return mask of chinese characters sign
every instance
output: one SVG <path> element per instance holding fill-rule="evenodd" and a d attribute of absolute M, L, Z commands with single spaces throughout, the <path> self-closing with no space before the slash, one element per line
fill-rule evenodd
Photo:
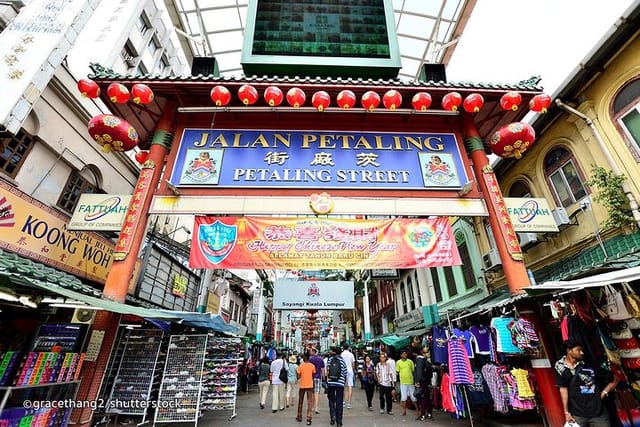
<path fill-rule="evenodd" d="M 172 173 L 171 181 L 175 186 L 266 188 L 329 188 L 426 189 L 460 189 L 468 180 L 458 144 L 453 134 L 413 134 L 381 132 L 274 131 L 199 129 L 186 129 L 183 134 Z"/>
<path fill-rule="evenodd" d="M 461 261 L 448 218 L 418 219 L 359 220 L 318 218 L 214 217 L 200 216 L 195 218 L 195 227 L 190 255 L 190 266 L 194 268 L 243 269 L 263 268 L 268 269 L 354 269 L 431 267 L 460 265 Z"/>

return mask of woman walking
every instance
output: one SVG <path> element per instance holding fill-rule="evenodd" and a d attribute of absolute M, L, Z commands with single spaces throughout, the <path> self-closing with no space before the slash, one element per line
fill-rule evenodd
<path fill-rule="evenodd" d="M 298 382 L 297 371 L 298 366 L 297 363 L 297 358 L 295 355 L 291 355 L 288 360 L 289 362 L 287 372 L 288 380 L 286 388 L 286 396 L 287 402 L 286 407 L 292 406 L 295 404 L 295 400 L 296 386 Z"/>
<path fill-rule="evenodd" d="M 372 411 L 372 402 L 375 389 L 376 382 L 375 377 L 375 367 L 369 355 L 365 355 L 364 362 L 360 374 L 362 383 L 364 387 L 367 401 L 367 406 L 369 411 Z"/>
<path fill-rule="evenodd" d="M 264 409 L 271 382 L 270 381 L 270 363 L 269 358 L 265 356 L 260 361 L 258 368 L 258 380 L 259 390 L 260 408 Z"/>
<path fill-rule="evenodd" d="M 392 391 L 395 386 L 396 374 L 395 370 L 388 361 L 386 353 L 381 353 L 379 362 L 376 366 L 375 374 L 375 378 L 379 385 L 380 405 L 380 413 L 384 414 L 386 409 L 386 414 L 393 415 L 392 408 Z"/>

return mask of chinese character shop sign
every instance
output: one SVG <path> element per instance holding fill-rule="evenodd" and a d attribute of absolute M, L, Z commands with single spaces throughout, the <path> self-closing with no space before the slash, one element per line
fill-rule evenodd
<path fill-rule="evenodd" d="M 194 236 L 190 254 L 190 266 L 194 268 L 281 269 L 302 268 L 353 269 L 431 267 L 461 265 L 460 258 L 448 218 L 411 219 L 359 220 L 319 218 L 304 218 L 210 217 L 200 216 L 195 218 Z"/>
<path fill-rule="evenodd" d="M 312 188 L 317 187 L 343 189 L 373 188 L 382 189 L 460 189 L 468 180 L 458 143 L 453 134 L 414 134 L 383 132 L 230 130 L 207 129 L 188 129 L 183 132 L 170 181 L 177 186 L 262 188 Z"/>

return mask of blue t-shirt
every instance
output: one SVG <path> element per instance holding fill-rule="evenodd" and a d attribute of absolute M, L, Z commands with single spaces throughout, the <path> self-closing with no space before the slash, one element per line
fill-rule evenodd
<path fill-rule="evenodd" d="M 433 326 L 432 331 L 433 342 L 432 343 L 432 362 L 436 363 L 447 364 L 448 362 L 448 337 L 447 330 L 443 327 L 437 326 Z"/>

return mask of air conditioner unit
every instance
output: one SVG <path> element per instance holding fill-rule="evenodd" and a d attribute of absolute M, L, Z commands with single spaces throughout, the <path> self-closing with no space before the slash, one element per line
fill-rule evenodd
<path fill-rule="evenodd" d="M 519 233 L 517 234 L 520 246 L 523 250 L 538 243 L 539 242 L 537 233 Z"/>
<path fill-rule="evenodd" d="M 501 266 L 501 261 L 500 256 L 497 249 L 493 249 L 488 252 L 482 256 L 485 271 L 491 271 Z"/>
<path fill-rule="evenodd" d="M 555 221 L 558 226 L 569 225 L 570 223 L 570 219 L 564 207 L 556 207 L 558 208 L 552 210 L 552 214 Z"/>
<path fill-rule="evenodd" d="M 71 321 L 71 323 L 82 324 L 91 324 L 94 319 L 96 311 L 94 310 L 82 308 L 75 308 Z"/>

